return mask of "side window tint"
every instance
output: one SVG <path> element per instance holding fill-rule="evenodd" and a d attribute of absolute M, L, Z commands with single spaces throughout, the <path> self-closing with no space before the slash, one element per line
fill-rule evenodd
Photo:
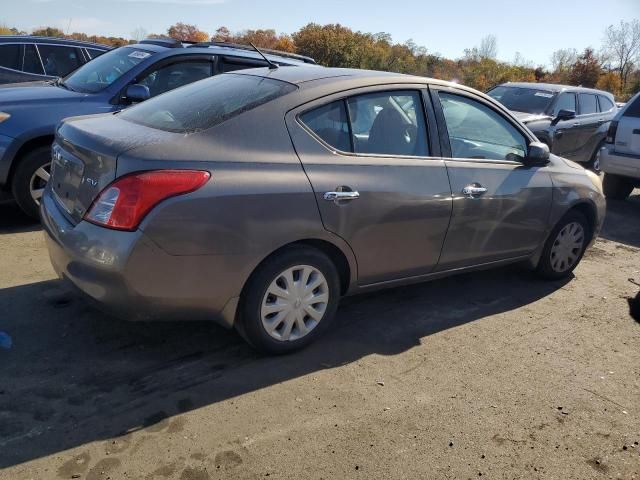
<path fill-rule="evenodd" d="M 601 112 L 608 112 L 613 109 L 615 105 L 614 104 L 609 98 L 603 95 L 599 95 L 598 97 L 599 101 L 600 109 Z"/>
<path fill-rule="evenodd" d="M 640 95 L 636 95 L 632 101 L 632 103 L 626 107 L 626 109 L 623 115 L 623 117 L 629 117 L 640 118 Z"/>
<path fill-rule="evenodd" d="M 13 69 L 18 70 L 20 69 L 20 45 L 14 44 L 8 45 L 0 45 L 0 67 L 4 67 Z"/>
<path fill-rule="evenodd" d="M 78 68 L 81 64 L 80 55 L 76 48 L 72 47 L 52 45 L 38 44 L 38 49 L 44 65 L 45 73 L 51 76 L 65 76 Z"/>
<path fill-rule="evenodd" d="M 93 59 L 103 54 L 103 53 L 107 53 L 105 51 L 89 48 L 86 49 L 91 59 Z"/>
<path fill-rule="evenodd" d="M 569 110 L 577 113 L 576 104 L 576 99 L 575 94 L 571 93 L 562 93 L 559 97 L 553 112 L 556 117 L 560 110 Z"/>
<path fill-rule="evenodd" d="M 596 96 L 592 94 L 588 94 L 580 93 L 579 95 L 580 109 L 580 114 L 583 115 L 597 113 L 598 110 L 597 105 L 597 100 Z"/>
<path fill-rule="evenodd" d="M 349 130 L 344 100 L 340 100 L 304 113 L 300 116 L 300 120 L 321 139 L 329 145 L 339 150 L 346 151 L 351 151 L 351 143 L 349 137 Z"/>
<path fill-rule="evenodd" d="M 463 96 L 440 92 L 439 97 L 441 102 L 449 136 L 453 158 L 460 158 L 523 161 L 527 151 L 527 145 L 526 138 L 506 118 L 479 102 Z"/>
<path fill-rule="evenodd" d="M 29 73 L 40 74 L 40 75 L 44 74 L 43 67 L 40 61 L 38 54 L 34 45 L 32 44 L 25 44 L 25 49 L 24 53 L 23 66 L 22 70 Z"/>
<path fill-rule="evenodd" d="M 234 61 L 234 59 L 224 58 L 220 65 L 222 65 L 221 69 L 222 73 L 252 68 L 257 68 L 266 66 L 266 62 L 255 61 L 249 62 L 245 62 L 238 60 Z"/>
<path fill-rule="evenodd" d="M 354 149 L 355 153 L 363 153 L 387 155 L 414 156 L 428 156 L 426 128 L 422 104 L 419 92 L 413 91 L 394 91 L 369 94 L 352 97 L 348 100 L 349 116 L 351 123 Z"/>
<path fill-rule="evenodd" d="M 137 83 L 147 86 L 152 97 L 176 88 L 212 76 L 212 63 L 205 61 L 192 61 L 166 65 L 150 73 Z"/>

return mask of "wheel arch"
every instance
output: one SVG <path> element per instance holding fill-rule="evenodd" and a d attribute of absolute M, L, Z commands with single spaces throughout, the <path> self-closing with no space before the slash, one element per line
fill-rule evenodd
<path fill-rule="evenodd" d="M 18 165 L 23 157 L 35 149 L 52 145 L 54 141 L 55 137 L 52 133 L 47 135 L 43 135 L 32 138 L 24 142 L 18 149 L 13 157 L 9 170 L 6 182 L 6 185 L 10 187 Z"/>

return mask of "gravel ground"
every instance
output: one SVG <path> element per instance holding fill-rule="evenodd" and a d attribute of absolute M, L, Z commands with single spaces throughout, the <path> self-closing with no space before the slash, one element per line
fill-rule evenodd
<path fill-rule="evenodd" d="M 605 230 L 569 281 L 544 283 L 514 266 L 343 300 L 333 330 L 307 350 L 287 357 L 263 358 L 254 353 L 234 333 L 206 323 L 125 323 L 106 316 L 68 294 L 54 277 L 39 228 L 23 218 L 11 204 L 0 204 L 0 329 L 13 337 L 12 349 L 0 349 L 0 479 L 124 479 L 311 478 L 451 478 L 640 479 L 640 325 L 630 317 L 627 300 L 639 291 L 627 278 L 640 279 L 640 194 L 626 202 L 610 203 Z"/>

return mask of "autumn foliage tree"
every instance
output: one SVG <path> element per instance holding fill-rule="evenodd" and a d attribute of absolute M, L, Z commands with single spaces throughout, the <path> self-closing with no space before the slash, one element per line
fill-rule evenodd
<path fill-rule="evenodd" d="M 577 59 L 571 68 L 569 76 L 569 81 L 574 85 L 579 85 L 590 88 L 595 87 L 599 79 L 602 72 L 602 68 L 600 62 L 592 48 L 586 48 L 582 54 Z"/>
<path fill-rule="evenodd" d="M 197 42 L 204 42 L 209 40 L 209 34 L 203 31 L 199 30 L 197 26 L 180 22 L 179 22 L 169 27 L 167 31 L 168 36 L 180 41 Z"/>

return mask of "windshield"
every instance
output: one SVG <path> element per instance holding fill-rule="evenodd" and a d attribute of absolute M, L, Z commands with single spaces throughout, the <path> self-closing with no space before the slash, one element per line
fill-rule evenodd
<path fill-rule="evenodd" d="M 123 47 L 106 53 L 92 60 L 72 73 L 64 79 L 64 84 L 72 90 L 84 93 L 94 93 L 103 90 L 109 86 L 129 70 L 140 63 L 154 53 L 139 48 Z"/>
<path fill-rule="evenodd" d="M 498 86 L 488 92 L 488 95 L 500 102 L 510 110 L 515 111 L 536 114 L 540 114 L 545 113 L 553 100 L 555 93 L 547 90 L 528 88 L 514 87 Z"/>
<path fill-rule="evenodd" d="M 122 112 L 118 117 L 132 122 L 157 129 L 172 132 L 189 133 L 207 129 L 295 90 L 297 86 L 280 81 L 256 76 L 231 74 L 223 74 L 184 86 L 146 101 Z"/>

